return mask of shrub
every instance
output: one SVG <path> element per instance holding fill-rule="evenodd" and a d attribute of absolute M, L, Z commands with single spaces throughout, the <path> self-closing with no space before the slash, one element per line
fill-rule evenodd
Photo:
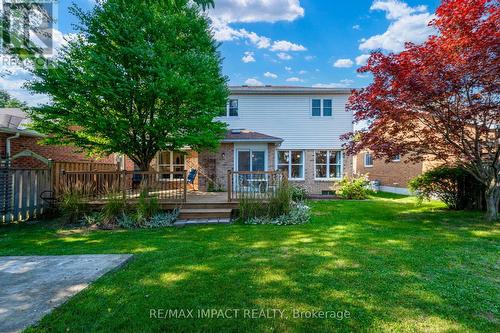
<path fill-rule="evenodd" d="M 290 185 L 292 200 L 295 202 L 301 202 L 306 200 L 308 195 L 307 190 L 304 188 L 297 185 L 294 185 L 290 184 L 289 187 Z"/>
<path fill-rule="evenodd" d="M 446 204 L 449 209 L 458 210 L 469 208 L 470 209 L 483 209 L 483 200 L 484 187 L 479 182 L 464 169 L 459 167 L 453 167 L 441 166 L 426 172 L 421 175 L 416 177 L 410 181 L 409 186 L 410 191 L 416 195 L 419 201 L 428 200 L 432 198 L 437 198 Z"/>
<path fill-rule="evenodd" d="M 118 224 L 121 228 L 130 229 L 134 228 L 137 226 L 136 221 L 133 217 L 123 212 L 121 216 L 117 218 L 117 222 Z"/>
<path fill-rule="evenodd" d="M 159 212 L 160 209 L 158 201 L 156 197 L 150 197 L 147 191 L 141 191 L 138 202 L 135 208 L 135 219 L 138 224 L 144 223 L 148 220 L 154 215 Z"/>
<path fill-rule="evenodd" d="M 292 205 L 292 189 L 287 181 L 283 181 L 278 188 L 276 192 L 271 195 L 269 199 L 267 214 L 268 216 L 273 218 L 288 214 L 290 212 Z"/>
<path fill-rule="evenodd" d="M 355 178 L 346 177 L 339 182 L 337 186 L 336 192 L 341 198 L 346 199 L 360 200 L 367 199 L 371 191 L 369 188 L 369 182 L 367 178 L 363 176 L 358 177 L 353 177 Z"/>
<path fill-rule="evenodd" d="M 61 214 L 66 219 L 69 224 L 76 224 L 85 214 L 89 210 L 87 201 L 84 198 L 79 191 L 68 191 L 63 193 L 60 199 L 58 207 Z"/>
<path fill-rule="evenodd" d="M 275 192 L 269 194 L 266 200 L 262 200 L 263 198 L 253 195 L 255 193 L 250 193 L 241 197 L 239 206 L 240 218 L 244 221 L 259 217 L 263 217 L 276 218 L 289 213 L 292 206 L 292 190 L 287 181 L 283 181 Z"/>
<path fill-rule="evenodd" d="M 87 213 L 82 217 L 80 221 L 83 226 L 90 226 L 100 224 L 102 220 L 102 216 L 100 212 L 90 212 L 92 213 Z"/>
<path fill-rule="evenodd" d="M 162 227 L 173 226 L 173 224 L 177 219 L 179 215 L 180 211 L 178 207 L 170 212 L 161 212 L 157 213 L 154 215 L 148 220 L 143 224 L 143 227 L 148 228 L 158 228 Z"/>
<path fill-rule="evenodd" d="M 111 193 L 108 197 L 106 202 L 102 208 L 101 213 L 102 218 L 101 223 L 105 225 L 110 225 L 108 224 L 114 225 L 118 224 L 118 220 L 122 215 L 126 213 L 127 209 L 127 202 L 125 198 L 119 193 Z"/>
<path fill-rule="evenodd" d="M 274 218 L 267 216 L 261 216 L 255 217 L 245 220 L 245 224 L 254 224 L 252 225 L 261 224 L 284 225 L 294 225 L 303 224 L 309 222 L 311 217 L 310 212 L 310 208 L 306 205 L 302 203 L 299 203 L 294 205 L 288 213 Z"/>

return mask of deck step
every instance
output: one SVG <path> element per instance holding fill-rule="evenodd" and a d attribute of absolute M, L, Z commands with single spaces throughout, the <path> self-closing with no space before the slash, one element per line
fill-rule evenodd
<path fill-rule="evenodd" d="M 231 219 L 229 218 L 212 218 L 210 219 L 199 219 L 181 220 L 177 220 L 174 224 L 175 227 L 193 226 L 200 225 L 205 225 L 226 224 L 231 224 Z"/>
<path fill-rule="evenodd" d="M 232 209 L 228 208 L 213 208 L 209 209 L 207 208 L 197 208 L 191 209 L 181 208 L 180 210 L 179 219 L 182 220 L 206 219 L 226 219 L 231 217 Z"/>
<path fill-rule="evenodd" d="M 186 203 L 177 203 L 179 204 L 171 203 L 159 203 L 163 209 L 171 209 L 175 208 L 180 207 L 184 209 L 235 209 L 239 207 L 238 202 L 197 202 L 191 203 L 190 201 Z"/>

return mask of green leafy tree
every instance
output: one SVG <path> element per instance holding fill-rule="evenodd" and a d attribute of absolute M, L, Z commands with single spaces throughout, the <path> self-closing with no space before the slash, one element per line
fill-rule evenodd
<path fill-rule="evenodd" d="M 225 108 L 228 95 L 227 80 L 221 73 L 221 59 L 211 32 L 208 19 L 201 14 L 199 6 L 189 4 L 187 0 L 175 0 L 175 7 L 170 1 L 143 1 L 109 0 L 96 3 L 92 11 L 86 13 L 74 5 L 71 10 L 79 20 L 78 36 L 69 43 L 49 66 L 35 67 L 33 73 L 36 79 L 27 86 L 32 92 L 50 95 L 51 103 L 34 109 L 30 113 L 34 129 L 50 135 L 45 139 L 48 143 L 71 144 L 93 153 L 122 153 L 127 155 L 143 170 L 148 169 L 151 161 L 159 150 L 168 149 L 173 150 L 188 146 L 196 150 L 215 148 L 225 131 L 225 124 L 212 121 Z"/>
<path fill-rule="evenodd" d="M 26 104 L 11 96 L 8 92 L 4 90 L 0 90 L 0 108 L 25 108 Z"/>

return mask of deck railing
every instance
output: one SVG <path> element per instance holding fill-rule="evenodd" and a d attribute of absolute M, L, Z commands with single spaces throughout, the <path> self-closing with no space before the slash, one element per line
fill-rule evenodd
<path fill-rule="evenodd" d="M 287 178 L 283 172 L 279 171 L 234 171 L 228 170 L 228 202 L 235 201 L 240 199 L 249 197 L 257 199 L 261 199 L 265 200 L 268 199 L 277 192 L 280 187 Z"/>
<path fill-rule="evenodd" d="M 62 171 L 61 176 L 58 193 L 76 192 L 91 201 L 96 201 L 105 200 L 111 195 L 115 195 L 119 193 L 127 200 L 135 200 L 139 198 L 141 194 L 156 198 L 162 200 L 177 202 L 186 202 L 187 196 L 187 171 L 173 172 L 141 171 Z"/>

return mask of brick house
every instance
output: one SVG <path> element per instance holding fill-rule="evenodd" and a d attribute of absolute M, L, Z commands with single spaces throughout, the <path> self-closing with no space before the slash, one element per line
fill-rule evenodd
<path fill-rule="evenodd" d="M 227 123 L 229 129 L 218 150 L 197 153 L 189 150 L 181 152 L 160 152 L 153 162 L 152 167 L 158 171 L 198 169 L 199 173 L 198 181 L 199 189 L 205 191 L 213 187 L 225 190 L 227 186 L 227 171 L 269 171 L 280 170 L 286 173 L 290 182 L 305 188 L 312 194 L 321 194 L 332 189 L 333 185 L 345 176 L 353 173 L 352 158 L 344 154 L 340 137 L 344 133 L 352 131 L 352 112 L 347 112 L 345 107 L 351 89 L 272 86 L 253 87 L 245 86 L 230 87 L 231 92 L 226 110 L 217 120 Z"/>
<path fill-rule="evenodd" d="M 4 108 L 0 110 L 0 160 L 5 161 L 8 157 L 11 162 L 11 166 L 17 168 L 47 168 L 47 160 L 62 162 L 86 162 L 109 163 L 116 163 L 119 161 L 118 156 L 112 155 L 98 159 L 91 158 L 74 148 L 69 146 L 51 145 L 45 145 L 37 143 L 44 137 L 40 133 L 27 129 L 26 126 L 28 120 L 25 113 L 21 110 L 16 108 Z"/>
<path fill-rule="evenodd" d="M 415 177 L 435 167 L 437 164 L 430 161 L 414 162 L 410 162 L 403 156 L 395 156 L 393 160 L 387 162 L 383 159 L 375 159 L 369 151 L 365 151 L 358 154 L 354 157 L 354 173 L 361 175 L 367 175 L 371 181 L 378 181 L 380 184 L 380 191 L 409 195 L 408 185 L 409 181 Z"/>
<path fill-rule="evenodd" d="M 340 136 L 353 130 L 352 112 L 347 112 L 345 106 L 351 90 L 343 88 L 321 88 L 278 86 L 264 86 L 258 87 L 236 86 L 230 88 L 231 92 L 226 110 L 216 120 L 224 122 L 228 125 L 228 131 L 218 150 L 197 152 L 187 149 L 179 151 L 163 151 L 158 153 L 151 164 L 152 169 L 166 173 L 194 169 L 199 172 L 194 187 L 202 191 L 214 189 L 227 190 L 227 171 L 271 171 L 280 170 L 288 175 L 289 181 L 307 189 L 310 194 L 320 194 L 331 191 L 334 184 L 347 175 L 353 175 L 353 159 L 344 153 Z M 48 159 L 89 161 L 89 158 L 69 147 L 38 145 L 41 135 L 22 128 L 18 118 L 23 118 L 21 114 L 4 112 L 3 122 L 0 147 L 1 158 L 6 158 L 6 138 L 20 134 L 16 139 L 10 139 L 11 155 L 34 153 Z M 17 157 L 13 160 L 16 166 L 35 166 L 38 162 L 30 157 Z M 105 161 L 116 161 L 116 156 L 108 156 Z M 133 169 L 133 163 L 127 163 L 127 169 Z M 179 175 L 165 175 L 160 177 L 179 177 Z"/>

